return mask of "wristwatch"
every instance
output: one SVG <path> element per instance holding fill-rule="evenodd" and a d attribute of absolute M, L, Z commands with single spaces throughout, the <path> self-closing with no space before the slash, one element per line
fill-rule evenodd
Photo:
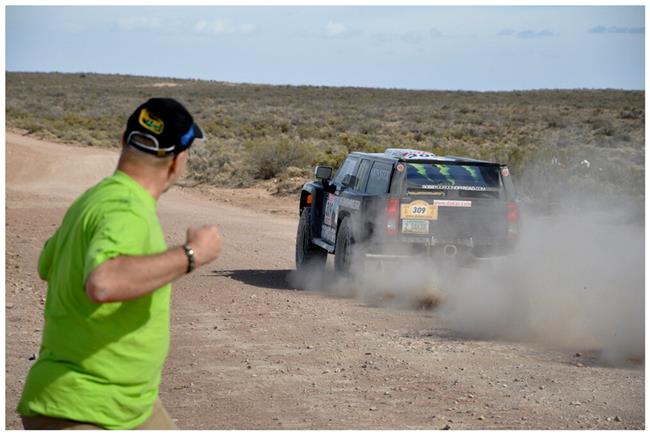
<path fill-rule="evenodd" d="M 188 259 L 188 265 L 186 273 L 187 275 L 195 269 L 195 261 L 194 252 L 192 248 L 189 244 L 184 244 L 182 247 Z"/>

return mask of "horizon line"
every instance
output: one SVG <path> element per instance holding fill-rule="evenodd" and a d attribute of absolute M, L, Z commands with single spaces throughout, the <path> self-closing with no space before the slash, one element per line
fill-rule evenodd
<path fill-rule="evenodd" d="M 288 87 L 312 87 L 342 89 L 370 89 L 393 91 L 422 92 L 473 92 L 482 93 L 515 92 L 556 91 L 614 91 L 637 92 L 645 92 L 645 88 L 624 88 L 604 87 L 600 88 L 590 87 L 560 88 L 562 87 L 550 88 L 523 88 L 501 89 L 481 89 L 458 88 L 454 89 L 432 88 L 418 88 L 348 85 L 301 84 L 281 83 L 235 82 L 224 80 L 187 77 L 160 76 L 158 75 L 140 75 L 128 73 L 114 73 L 83 71 L 58 71 L 54 70 L 50 71 L 30 70 L 5 70 L 5 73 L 21 73 L 60 74 L 76 75 L 85 74 L 111 76 L 125 76 L 137 78 L 152 78 L 172 80 L 212 82 L 243 86 L 265 86 Z"/>

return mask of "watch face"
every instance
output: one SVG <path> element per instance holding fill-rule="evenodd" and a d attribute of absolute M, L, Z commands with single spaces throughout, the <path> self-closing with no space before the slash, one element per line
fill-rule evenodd
<path fill-rule="evenodd" d="M 195 267 L 195 261 L 193 249 L 187 244 L 186 244 L 182 246 L 186 255 L 188 259 L 188 267 L 186 273 L 190 273 Z"/>

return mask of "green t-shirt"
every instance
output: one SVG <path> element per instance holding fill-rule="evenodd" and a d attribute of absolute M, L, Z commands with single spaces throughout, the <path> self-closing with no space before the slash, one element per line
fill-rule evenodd
<path fill-rule="evenodd" d="M 167 249 L 156 211 L 156 200 L 139 184 L 123 172 L 118 171 L 87 191 L 75 201 L 67 212 L 60 227 L 46 243 L 40 256 L 38 266 L 39 274 L 47 280 L 48 288 L 42 344 L 38 359 L 29 372 L 18 408 L 19 413 L 29 416 L 37 414 L 91 423 L 110 429 L 127 429 L 136 427 L 149 417 L 158 392 L 162 369 L 169 347 L 169 312 L 171 285 L 166 285 L 149 294 L 130 301 L 100 304 L 93 303 L 86 294 L 84 284 L 89 273 L 104 261 L 122 255 L 145 255 L 163 252 Z"/>

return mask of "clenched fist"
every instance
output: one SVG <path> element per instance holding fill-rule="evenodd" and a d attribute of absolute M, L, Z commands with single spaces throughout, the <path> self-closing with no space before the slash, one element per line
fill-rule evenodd
<path fill-rule="evenodd" d="M 197 267 L 207 264 L 217 258 L 220 253 L 223 239 L 217 226 L 215 225 L 205 225 L 200 227 L 192 227 L 187 229 L 187 243 L 193 248 L 196 267 Z"/>

